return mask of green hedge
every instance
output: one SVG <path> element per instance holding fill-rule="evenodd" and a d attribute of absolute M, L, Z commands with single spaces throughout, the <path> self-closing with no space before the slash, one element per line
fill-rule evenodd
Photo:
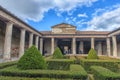
<path fill-rule="evenodd" d="M 90 68 L 92 72 L 94 75 L 95 80 L 120 80 L 120 74 L 115 73 L 108 69 L 100 66 L 91 66 L 91 68 Z"/>
<path fill-rule="evenodd" d="M 91 48 L 88 53 L 87 59 L 98 59 L 98 57 L 96 51 L 92 48 Z"/>
<path fill-rule="evenodd" d="M 69 67 L 71 68 L 70 71 L 55 70 L 39 70 L 41 69 L 37 70 L 21 70 L 19 69 L 15 66 L 8 67 L 1 70 L 0 69 L 0 74 L 3 76 L 10 76 L 15 77 L 13 76 L 18 77 L 30 77 L 34 78 L 38 77 L 43 78 L 53 78 L 64 79 L 68 78 L 73 79 L 86 80 L 87 76 L 87 75 L 83 68 L 79 65 L 75 67 L 76 66 L 73 66 Z M 77 68 L 81 68 L 75 71 L 72 71 L 75 69 L 71 69 L 74 67 Z"/>
<path fill-rule="evenodd" d="M 64 59 L 50 59 L 48 60 L 47 61 L 48 69 L 53 70 L 69 70 L 70 68 L 70 64 L 73 64 L 74 62 L 74 60 Z"/>
<path fill-rule="evenodd" d="M 30 69 L 45 69 L 47 66 L 45 61 L 44 58 L 40 52 L 35 46 L 32 46 L 26 50 L 24 54 L 19 60 L 17 64 L 17 67 L 20 69 L 25 69 L 23 70 Z"/>
<path fill-rule="evenodd" d="M 93 65 L 97 66 L 101 66 L 109 69 L 115 72 L 118 70 L 118 63 L 120 63 L 120 61 L 118 60 L 96 60 L 84 59 L 80 59 L 80 63 L 85 69 L 85 70 L 89 71 L 90 66 L 94 66 Z"/>
<path fill-rule="evenodd" d="M 63 59 L 64 57 L 59 47 L 57 47 L 54 52 L 53 55 L 53 59 Z"/>
<path fill-rule="evenodd" d="M 20 77 L 12 77 L 4 76 L 0 76 L 0 80 L 60 80 L 62 79 L 50 78 L 32 78 Z M 74 80 L 72 79 L 63 79 L 66 80 Z"/>
<path fill-rule="evenodd" d="M 8 62 L 0 63 L 0 69 L 2 69 L 9 66 L 16 65 L 17 63 L 17 61 L 10 61 L 12 62 Z"/>

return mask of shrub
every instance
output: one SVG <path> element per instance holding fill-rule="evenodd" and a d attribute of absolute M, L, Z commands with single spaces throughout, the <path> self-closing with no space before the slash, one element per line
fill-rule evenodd
<path fill-rule="evenodd" d="M 87 59 L 98 59 L 98 57 L 95 50 L 92 48 L 91 48 L 88 54 Z"/>
<path fill-rule="evenodd" d="M 48 69 L 53 70 L 69 70 L 70 68 L 70 64 L 73 64 L 74 62 L 74 60 L 64 59 L 49 59 L 51 60 L 47 60 L 48 68 Z"/>
<path fill-rule="evenodd" d="M 17 67 L 21 69 L 45 69 L 46 67 L 46 63 L 40 52 L 39 52 L 35 46 L 30 47 L 28 50 L 26 50 L 24 54 L 20 59 L 18 62 Z"/>
<path fill-rule="evenodd" d="M 101 66 L 109 69 L 115 72 L 118 70 L 118 63 L 120 63 L 120 61 L 119 60 L 115 61 L 117 60 L 94 60 L 84 59 L 80 59 L 80 63 L 85 69 L 85 70 L 89 71 L 91 65 L 92 67 L 93 65 L 96 66 Z"/>
<path fill-rule="evenodd" d="M 120 80 L 120 74 L 115 73 L 106 68 L 99 66 L 91 66 L 91 68 L 90 68 L 92 72 L 94 75 L 95 80 Z"/>
<path fill-rule="evenodd" d="M 64 57 L 59 47 L 57 47 L 54 52 L 53 55 L 53 59 L 63 59 Z"/>
<path fill-rule="evenodd" d="M 69 78 L 73 80 L 77 80 L 75 79 L 82 80 L 86 80 L 87 76 L 88 75 L 84 72 L 83 68 L 80 67 L 80 65 L 77 65 L 75 68 L 81 68 L 74 71 L 73 70 L 75 69 L 72 69 L 74 67 L 71 67 L 71 69 L 72 70 L 67 71 L 57 70 L 39 70 L 41 69 L 35 70 L 21 70 L 17 68 L 15 67 L 17 66 L 13 66 L 5 68 L 2 70 L 0 70 L 0 74 L 3 76 L 9 76 L 18 77 L 16 76 L 21 77 L 28 77 L 37 78 L 35 77 L 39 78 L 37 77 L 44 78 L 54 78 L 64 80 L 67 78 Z"/>
<path fill-rule="evenodd" d="M 18 64 L 17 63 L 17 61 L 12 61 L 10 62 L 0 63 L 0 69 L 10 66 Z"/>

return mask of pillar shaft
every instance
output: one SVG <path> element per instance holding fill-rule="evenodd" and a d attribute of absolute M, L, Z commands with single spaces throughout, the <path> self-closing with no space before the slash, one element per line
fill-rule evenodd
<path fill-rule="evenodd" d="M 10 55 L 11 49 L 11 45 L 12 35 L 13 23 L 12 22 L 8 22 L 6 28 L 5 38 L 4 49 L 4 55 L 3 56 L 4 60 L 10 60 L 11 56 Z"/>
<path fill-rule="evenodd" d="M 117 57 L 117 45 L 116 36 L 112 36 L 113 48 L 113 56 L 116 57 Z"/>
<path fill-rule="evenodd" d="M 72 41 L 72 50 L 73 54 L 76 54 L 76 38 L 73 38 Z"/>
<path fill-rule="evenodd" d="M 84 53 L 84 42 L 82 41 L 80 41 L 80 49 L 81 53 Z"/>
<path fill-rule="evenodd" d="M 94 38 L 91 38 L 91 48 L 95 49 L 94 48 Z"/>
<path fill-rule="evenodd" d="M 38 47 L 38 38 L 40 37 L 36 36 L 36 38 L 35 45 L 37 49 Z"/>
<path fill-rule="evenodd" d="M 102 43 L 100 41 L 98 44 L 98 55 L 102 55 Z"/>
<path fill-rule="evenodd" d="M 43 52 L 43 38 L 40 38 L 40 51 L 42 55 Z"/>
<path fill-rule="evenodd" d="M 29 40 L 29 49 L 33 44 L 33 33 L 30 33 Z"/>
<path fill-rule="evenodd" d="M 21 57 L 24 53 L 25 40 L 25 29 L 21 29 L 20 42 L 20 46 L 19 53 L 19 57 Z"/>
<path fill-rule="evenodd" d="M 106 39 L 107 45 L 107 55 L 110 56 L 111 56 L 111 52 L 110 45 L 110 38 L 108 38 Z"/>
<path fill-rule="evenodd" d="M 54 38 L 51 38 L 51 54 L 53 54 L 54 50 Z"/>

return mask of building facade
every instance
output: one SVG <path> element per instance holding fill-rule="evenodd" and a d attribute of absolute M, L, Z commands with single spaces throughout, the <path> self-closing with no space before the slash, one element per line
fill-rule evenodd
<path fill-rule="evenodd" d="M 77 31 L 75 26 L 68 24 L 64 23 L 58 24 L 52 27 L 51 31 L 43 31 L 39 32 L 15 16 L 8 11 L 1 7 L 0 8 L 0 59 L 2 59 L 6 61 L 11 60 L 14 58 L 15 58 L 19 59 L 24 53 L 24 51 L 32 45 L 34 45 L 40 50 L 43 55 L 52 55 L 56 47 L 59 47 L 63 53 L 63 54 L 76 55 L 82 55 L 87 54 L 90 49 L 93 48 L 95 49 L 98 55 L 104 55 L 113 57 L 120 58 L 120 28 L 117 29 L 113 31 Z"/>

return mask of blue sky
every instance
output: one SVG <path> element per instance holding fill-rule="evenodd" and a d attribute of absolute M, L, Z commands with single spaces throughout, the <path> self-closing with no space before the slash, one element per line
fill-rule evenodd
<path fill-rule="evenodd" d="M 113 30 L 119 27 L 120 27 L 120 0 L 0 0 L 0 5 L 2 6 L 21 19 L 36 29 L 40 31 L 46 31 L 51 30 L 51 26 L 62 23 L 66 23 L 71 24 L 77 27 L 77 30 L 82 30 L 80 31 L 87 30 L 93 30 L 108 31 Z"/>

